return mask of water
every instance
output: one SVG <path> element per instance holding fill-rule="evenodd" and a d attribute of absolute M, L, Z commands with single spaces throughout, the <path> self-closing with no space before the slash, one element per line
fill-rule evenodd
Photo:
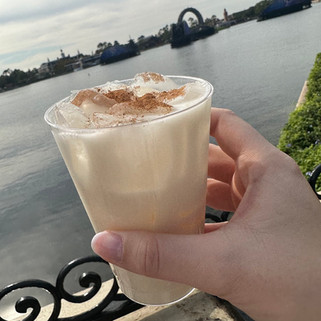
<path fill-rule="evenodd" d="M 321 51 L 320 33 L 321 27 L 321 4 L 316 4 L 310 9 L 290 15 L 258 23 L 254 21 L 232 27 L 206 39 L 198 41 L 189 46 L 173 50 L 169 45 L 143 52 L 140 56 L 110 65 L 95 67 L 56 78 L 50 79 L 12 91 L 0 94 L 0 157 L 0 245 L 0 288 L 13 281 L 36 278 L 54 282 L 58 272 L 65 263 L 76 257 L 91 254 L 90 241 L 94 233 L 47 125 L 43 122 L 43 114 L 50 105 L 68 95 L 71 90 L 99 85 L 109 80 L 129 78 L 141 71 L 154 71 L 166 74 L 177 74 L 201 77 L 211 82 L 215 88 L 213 105 L 232 109 L 256 128 L 273 144 L 277 143 L 280 131 L 287 119 L 289 112 L 294 109 L 302 87 L 312 67 L 317 53 Z"/>

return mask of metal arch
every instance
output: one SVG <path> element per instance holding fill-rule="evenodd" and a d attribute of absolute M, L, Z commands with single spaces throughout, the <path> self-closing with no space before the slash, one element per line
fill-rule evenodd
<path fill-rule="evenodd" d="M 200 25 L 204 24 L 204 22 L 203 18 L 201 14 L 197 9 L 190 7 L 191 8 L 187 8 L 182 11 L 179 16 L 178 20 L 178 24 L 182 23 L 184 15 L 188 12 L 194 13 L 197 18 Z"/>

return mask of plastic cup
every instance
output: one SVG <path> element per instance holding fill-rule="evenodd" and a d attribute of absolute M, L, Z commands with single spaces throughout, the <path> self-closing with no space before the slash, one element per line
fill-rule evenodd
<path fill-rule="evenodd" d="M 143 230 L 161 233 L 184 234 L 193 234 L 202 233 L 204 226 L 210 115 L 211 99 L 213 91 L 212 85 L 205 80 L 189 77 L 167 76 L 180 85 L 199 81 L 202 85 L 202 92 L 199 99 L 183 109 L 149 121 L 114 127 L 93 129 L 81 129 L 69 128 L 59 125 L 55 111 L 58 103 L 47 110 L 45 120 L 50 125 L 53 135 L 92 224 L 95 231 L 112 230 Z M 163 305 L 177 302 L 189 294 L 193 289 L 189 286 L 139 275 L 111 264 L 113 272 L 117 279 L 122 292 L 132 300 L 142 304 L 153 305 Z M 132 80 L 124 80 L 124 84 L 131 84 Z"/>

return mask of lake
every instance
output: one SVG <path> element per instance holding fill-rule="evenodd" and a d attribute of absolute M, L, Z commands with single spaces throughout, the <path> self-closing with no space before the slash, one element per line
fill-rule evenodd
<path fill-rule="evenodd" d="M 278 18 L 260 22 L 252 21 L 223 30 L 212 36 L 179 49 L 173 49 L 168 45 L 147 51 L 136 57 L 109 65 L 99 66 L 43 81 L 11 91 L 0 94 L 0 135 L 1 139 L 0 146 L 0 259 L 0 288 L 13 281 L 36 278 L 54 282 L 58 272 L 63 265 L 76 257 L 91 254 L 90 242 L 94 233 L 48 127 L 43 120 L 43 114 L 50 105 L 66 96 L 73 90 L 98 85 L 111 80 L 129 78 L 142 71 L 153 71 L 165 74 L 187 75 L 204 78 L 212 83 L 214 87 L 213 105 L 231 109 L 251 124 L 271 142 L 277 144 L 280 131 L 287 120 L 289 112 L 294 109 L 304 83 L 313 65 L 317 53 L 321 51 L 321 4 L 315 4 L 311 9 Z"/>

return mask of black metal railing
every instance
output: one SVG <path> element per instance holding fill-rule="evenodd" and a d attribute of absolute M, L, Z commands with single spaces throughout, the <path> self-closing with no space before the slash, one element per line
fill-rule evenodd
<path fill-rule="evenodd" d="M 310 185 L 320 200 L 321 198 L 321 193 L 317 193 L 316 189 L 316 185 L 319 177 L 321 173 L 321 164 L 319 164 L 312 172 L 308 180 Z"/>
<path fill-rule="evenodd" d="M 66 276 L 75 268 L 86 263 L 99 262 L 106 265 L 106 269 L 110 269 L 109 264 L 99 257 L 95 255 L 76 259 L 65 265 L 59 273 L 55 285 L 42 280 L 34 279 L 13 283 L 5 287 L 0 293 L 0 302 L 4 297 L 17 290 L 35 288 L 43 290 L 47 292 L 52 296 L 53 306 L 51 313 L 47 321 L 71 321 L 94 320 L 114 320 L 118 318 L 142 307 L 142 306 L 128 299 L 125 295 L 118 293 L 119 287 L 114 277 L 111 288 L 91 310 L 69 317 L 63 318 L 59 317 L 61 311 L 63 299 L 70 303 L 81 304 L 90 300 L 95 297 L 101 288 L 103 283 L 100 275 L 95 272 L 91 272 L 83 273 L 79 278 L 79 284 L 82 288 L 89 289 L 83 294 L 71 294 L 65 290 L 64 283 Z M 22 321 L 33 321 L 39 316 L 43 307 L 35 297 L 29 296 L 24 296 L 16 301 L 15 308 L 16 312 L 20 314 L 29 314 Z M 0 321 L 8 321 L 4 319 L 0 316 Z"/>
<path fill-rule="evenodd" d="M 53 306 L 50 316 L 48 317 L 48 321 L 80 321 L 84 320 L 101 321 L 109 321 L 117 319 L 142 307 L 142 305 L 135 303 L 122 294 L 118 293 L 119 287 L 114 276 L 112 285 L 108 293 L 106 293 L 94 307 L 88 311 L 69 317 L 61 317 L 62 304 L 62 300 L 76 304 L 81 304 L 90 300 L 96 296 L 101 288 L 103 282 L 101 276 L 95 272 L 89 272 L 83 273 L 79 278 L 79 285 L 83 288 L 87 289 L 84 294 L 71 294 L 66 290 L 64 285 L 66 277 L 73 269 L 86 263 L 98 262 L 106 265 L 106 269 L 110 269 L 109 264 L 98 256 L 95 255 L 76 259 L 65 265 L 59 273 L 55 285 L 45 281 L 36 279 L 32 279 L 13 283 L 7 286 L 0 291 L 0 303 L 7 296 L 18 290 L 29 288 L 36 288 L 41 289 L 47 292 L 52 296 Z M 25 318 L 21 321 L 34 321 L 40 314 L 43 308 L 38 299 L 32 296 L 23 296 L 15 302 L 15 311 L 19 315 Z M 220 222 L 228 220 L 232 213 L 228 212 L 206 212 L 206 220 L 212 222 Z M 244 320 L 252 320 L 227 302 L 218 298 L 221 303 L 223 302 L 235 320 L 239 321 Z M 316 183 L 321 173 L 321 164 L 314 169 L 309 179 L 309 182 L 312 188 L 321 200 L 321 195 L 316 192 Z M 10 321 L 2 318 L 0 310 L 0 321 Z"/>

